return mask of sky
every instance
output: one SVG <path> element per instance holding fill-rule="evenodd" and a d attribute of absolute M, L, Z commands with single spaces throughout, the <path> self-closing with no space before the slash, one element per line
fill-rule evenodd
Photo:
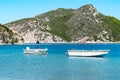
<path fill-rule="evenodd" d="M 58 8 L 62 8 L 71 9 L 69 8 L 76 9 L 82 7 L 82 6 L 87 4 L 91 4 L 100 12 L 105 15 L 113 16 L 120 20 L 120 0 L 115 0 L 117 1 L 113 0 L 0 0 L 0 23 L 3 24 L 18 20 L 20 19 L 33 17 L 40 14 L 47 12 L 51 10 L 54 10 Z"/>

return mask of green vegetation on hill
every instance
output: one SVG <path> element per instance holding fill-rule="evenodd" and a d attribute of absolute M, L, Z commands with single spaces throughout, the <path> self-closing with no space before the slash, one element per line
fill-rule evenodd
<path fill-rule="evenodd" d="M 9 28 L 5 26 L 0 24 L 0 38 L 1 42 L 0 43 L 12 43 L 13 44 L 18 42 L 18 39 L 14 37 L 16 36 L 13 35 L 15 35 Z"/>
<path fill-rule="evenodd" d="M 115 18 L 110 16 L 106 16 L 97 11 L 96 8 L 93 7 L 93 5 L 89 4 L 77 9 L 67 9 L 61 8 L 44 13 L 36 16 L 32 18 L 29 18 L 23 19 L 6 24 L 9 27 L 15 28 L 19 34 L 17 35 L 24 33 L 24 34 L 28 31 L 32 31 L 36 30 L 36 33 L 34 34 L 41 34 L 37 37 L 40 39 L 44 36 L 41 35 L 47 33 L 54 35 L 55 35 L 62 38 L 65 41 L 69 41 L 67 42 L 73 41 L 77 41 L 87 36 L 89 36 L 91 40 L 97 41 L 98 40 L 106 42 L 107 41 L 113 42 L 120 41 L 120 20 L 119 20 Z M 46 35 L 45 39 L 47 37 Z M 46 33 L 41 33 L 44 32 Z"/>
<path fill-rule="evenodd" d="M 71 41 L 71 39 L 68 35 L 67 37 L 67 32 L 66 31 L 68 30 L 68 26 L 64 23 L 66 22 L 72 17 L 70 16 L 74 14 L 67 14 L 59 17 L 57 17 L 52 20 L 48 22 L 50 23 L 48 23 L 51 28 L 50 33 L 52 33 L 52 34 L 60 36 L 62 38 L 67 41 Z"/>
<path fill-rule="evenodd" d="M 102 27 L 103 25 L 104 29 L 108 30 L 108 31 L 110 35 L 109 38 L 110 36 L 111 41 L 115 42 L 116 41 L 120 41 L 120 20 L 119 20 L 114 17 L 110 16 L 106 16 L 103 20 Z"/>

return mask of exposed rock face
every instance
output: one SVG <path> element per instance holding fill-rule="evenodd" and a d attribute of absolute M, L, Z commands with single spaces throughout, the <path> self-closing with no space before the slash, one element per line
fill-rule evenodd
<path fill-rule="evenodd" d="M 101 23 L 100 17 L 99 19 L 97 16 L 103 16 L 91 5 L 86 5 L 74 11 L 74 15 L 72 16 L 70 20 L 68 20 L 67 24 L 70 28 L 68 31 L 69 35 L 72 35 L 72 38 L 76 41 L 86 36 L 88 36 L 92 38 L 92 36 L 93 38 L 95 34 L 99 34 L 102 30 L 101 29 L 98 25 L 100 23 Z M 93 33 L 94 30 L 95 33 Z M 97 31 L 99 32 L 96 32 Z"/>
<path fill-rule="evenodd" d="M 6 24 L 6 26 L 7 26 L 12 30 L 14 30 L 16 34 L 19 34 L 22 38 L 23 36 L 24 42 L 25 43 L 36 43 L 37 39 L 39 42 L 45 43 L 43 42 L 47 43 L 46 42 L 50 43 L 57 42 L 67 42 L 61 38 L 62 37 L 55 35 L 57 34 L 53 34 L 51 31 L 51 28 L 48 23 L 55 18 L 58 17 L 66 15 L 68 12 L 69 14 L 69 10 L 61 9 L 57 9 L 56 11 L 52 11 L 44 14 L 39 15 L 33 18 L 29 18 L 23 19 L 13 22 Z"/>
<path fill-rule="evenodd" d="M 95 7 L 92 6 L 94 5 L 89 4 L 84 6 L 83 6 L 75 10 L 76 9 L 66 9 L 60 8 L 56 10 L 50 11 L 46 13 L 39 15 L 36 16 L 32 18 L 29 18 L 23 19 L 6 24 L 5 25 L 11 30 L 15 33 L 17 34 L 24 39 L 24 43 L 34 43 L 38 40 L 40 42 L 44 43 L 49 42 L 47 43 L 60 42 L 71 42 L 71 41 L 75 42 L 86 37 L 86 36 L 89 37 L 89 40 L 94 41 L 101 41 L 105 42 L 114 41 L 120 41 L 120 38 L 116 37 L 117 36 L 120 36 L 120 30 L 119 25 L 120 27 L 120 21 L 113 17 L 107 16 L 104 15 L 97 11 Z M 113 35 L 117 35 L 115 36 Z"/>
<path fill-rule="evenodd" d="M 10 44 L 19 43 L 23 43 L 22 40 L 22 38 L 15 34 L 10 30 L 8 30 L 10 29 L 5 26 L 0 24 L 0 44 Z"/>

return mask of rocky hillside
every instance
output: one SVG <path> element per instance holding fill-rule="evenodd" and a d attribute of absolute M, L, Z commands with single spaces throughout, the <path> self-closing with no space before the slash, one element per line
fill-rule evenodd
<path fill-rule="evenodd" d="M 21 43 L 18 41 L 22 41 L 22 40 L 18 35 L 13 33 L 9 28 L 5 26 L 0 24 L 0 44 L 8 44 L 8 43 L 10 44 L 19 43 L 17 42 Z"/>
<path fill-rule="evenodd" d="M 91 41 L 96 41 L 109 42 L 113 42 L 120 41 L 120 21 L 117 19 L 113 17 L 103 15 L 102 13 L 98 12 L 94 6 L 90 4 L 86 5 L 85 5 L 77 9 L 66 9 L 60 8 L 56 10 L 50 11 L 46 13 L 35 16 L 35 17 L 23 19 L 6 24 L 5 25 L 11 30 L 15 33 L 22 37 L 24 39 L 24 43 L 34 43 L 38 40 L 40 42 L 74 42 L 79 41 L 83 42 L 88 40 Z M 82 41 L 83 40 L 85 41 Z"/>

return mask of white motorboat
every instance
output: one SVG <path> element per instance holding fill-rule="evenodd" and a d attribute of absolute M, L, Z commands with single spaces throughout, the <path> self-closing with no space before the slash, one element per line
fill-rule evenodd
<path fill-rule="evenodd" d="M 107 54 L 108 54 L 109 50 L 68 50 L 67 54 L 69 55 L 67 56 L 74 56 L 87 57 L 96 57 L 103 56 Z"/>
<path fill-rule="evenodd" d="M 37 49 L 30 49 L 30 47 L 26 47 L 26 49 L 24 49 L 24 53 L 27 54 L 42 54 L 40 55 L 44 54 L 48 54 L 48 49 L 47 48 L 43 49 L 35 48 Z"/>

